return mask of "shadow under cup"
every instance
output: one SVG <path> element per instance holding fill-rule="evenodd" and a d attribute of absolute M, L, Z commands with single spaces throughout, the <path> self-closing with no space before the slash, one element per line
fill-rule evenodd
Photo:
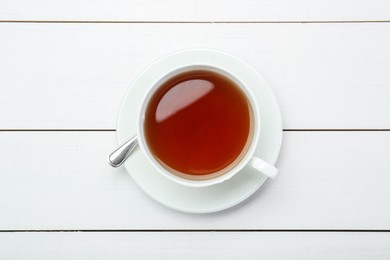
<path fill-rule="evenodd" d="M 194 65 L 177 69 L 167 74 L 150 87 L 143 100 L 139 115 L 138 130 L 139 141 L 141 148 L 151 163 L 165 176 L 177 182 L 190 185 L 195 183 L 209 185 L 221 182 L 230 178 L 245 167 L 253 155 L 257 142 L 260 128 L 257 106 L 250 91 L 231 73 L 216 67 L 204 65 Z"/>

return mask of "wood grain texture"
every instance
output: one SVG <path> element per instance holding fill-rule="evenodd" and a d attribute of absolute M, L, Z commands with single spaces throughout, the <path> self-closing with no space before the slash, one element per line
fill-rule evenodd
<path fill-rule="evenodd" d="M 117 115 L 121 100 L 129 84 L 139 71 L 160 56 L 183 48 L 200 47 L 216 48 L 240 57 L 256 68 L 272 86 L 280 103 L 285 129 L 317 129 L 340 128 L 379 129 L 390 128 L 390 48 L 390 23 L 350 24 L 60 24 L 39 24 L 1 23 L 0 28 L 0 56 L 3 60 L 0 64 L 0 129 L 115 129 Z"/>
<path fill-rule="evenodd" d="M 0 5 L 0 20 L 17 20 L 21 21 L 32 20 L 67 21 L 187 21 L 194 22 L 215 21 L 226 21 L 230 22 L 247 21 L 253 22 L 264 21 L 357 21 L 390 20 L 389 10 L 390 6 L 389 1 L 383 0 L 370 1 L 366 0 L 357 1 L 349 0 L 331 1 L 316 0 L 299 2 L 282 0 L 269 1 L 265 0 L 244 0 L 240 1 L 226 0 L 215 0 L 211 1 L 205 0 L 190 1 L 170 0 L 163 1 L 145 0 L 118 0 L 114 2 L 107 0 L 94 1 L 90 0 L 71 1 L 55 0 L 37 0 L 33 1 L 23 0 L 1 0 Z"/>
<path fill-rule="evenodd" d="M 238 206 L 218 213 L 199 215 L 180 213 L 161 206 L 145 195 L 136 185 L 123 169 L 112 169 L 106 162 L 107 155 L 116 145 L 114 132 L 0 132 L 0 141 L 2 145 L 0 167 L 0 230 L 17 230 L 46 229 L 50 230 L 79 229 L 223 229 L 370 229 L 375 230 L 390 229 L 390 160 L 390 132 L 285 132 L 281 156 L 277 164 L 280 169 L 280 174 L 275 180 L 269 181 L 251 198 Z"/>
<path fill-rule="evenodd" d="M 158 57 L 183 48 L 202 47 L 216 48 L 236 55 L 255 67 L 271 85 L 280 103 L 285 129 L 390 129 L 390 1 L 316 0 L 310 1 L 226 0 L 166 1 L 144 0 L 86 0 L 74 1 L 52 0 L 0 0 L 0 130 L 67 129 L 114 129 L 121 100 L 130 82 L 140 70 Z M 276 180 L 269 181 L 252 197 L 236 207 L 215 214 L 195 215 L 176 212 L 159 205 L 144 194 L 123 169 L 111 169 L 106 162 L 107 155 L 116 145 L 115 131 L 0 131 L 0 259 L 199 259 L 390 259 L 390 131 L 301 132 L 286 131 L 279 161 L 280 174 Z M 123 230 L 118 232 L 18 232 L 25 230 Z M 360 232 L 325 232 L 329 230 L 360 230 Z M 227 230 L 240 230 L 249 232 L 224 232 Z M 192 232 L 180 232 L 172 230 L 196 230 Z M 275 232 L 259 231 L 268 229 L 279 230 Z M 323 232 L 302 232 L 307 229 Z M 280 230 L 302 230 L 286 232 Z"/>
<path fill-rule="evenodd" d="M 3 248 L 0 252 L 0 258 L 7 259 L 95 259 L 181 259 L 234 259 L 244 258 L 249 259 L 297 259 L 301 260 L 316 259 L 350 259 L 363 260 L 367 259 L 386 260 L 390 257 L 390 233 L 286 233 L 282 232 L 238 233 L 140 233 L 113 233 L 0 233 L 0 244 Z"/>

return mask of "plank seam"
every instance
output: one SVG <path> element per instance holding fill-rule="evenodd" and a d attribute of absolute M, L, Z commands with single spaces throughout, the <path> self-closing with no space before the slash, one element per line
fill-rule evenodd
<path fill-rule="evenodd" d="M 35 229 L 29 230 L 20 230 L 16 229 L 14 230 L 0 230 L 0 233 L 24 233 L 31 232 L 40 233 L 67 232 L 69 233 L 74 232 L 83 232 L 87 233 L 100 232 L 105 233 L 114 232 L 112 233 L 118 232 L 141 233 L 155 233 L 162 232 L 166 233 L 170 232 L 177 233 L 181 233 L 185 232 L 192 233 L 210 232 L 229 233 L 238 233 L 240 232 L 244 233 L 255 232 L 275 232 L 279 233 L 286 232 L 304 232 L 308 233 L 317 232 L 343 233 L 374 233 L 379 232 L 390 233 L 389 229 L 378 230 L 376 229 L 312 229 L 97 229 L 67 230 L 39 230 Z"/>
<path fill-rule="evenodd" d="M 311 23 L 315 24 L 332 23 L 389 23 L 390 20 L 363 20 L 359 21 L 347 20 L 321 21 L 314 21 L 316 20 L 308 21 L 118 21 L 108 20 L 104 21 L 94 20 L 89 21 L 81 20 L 58 20 L 54 21 L 44 20 L 0 20 L 0 23 L 89 23 L 93 24 L 95 23 L 99 24 L 103 23 L 112 24 L 306 24 Z"/>
<path fill-rule="evenodd" d="M 0 132 L 114 132 L 117 130 L 115 129 L 0 129 Z M 323 128 L 325 129 L 283 129 L 284 132 L 386 132 L 390 131 L 390 129 L 327 129 Z"/>

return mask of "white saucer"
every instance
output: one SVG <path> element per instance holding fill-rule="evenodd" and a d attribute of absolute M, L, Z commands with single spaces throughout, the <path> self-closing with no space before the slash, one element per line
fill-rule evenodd
<path fill-rule="evenodd" d="M 118 143 L 122 143 L 136 134 L 137 113 L 144 93 L 151 84 L 168 72 L 180 65 L 192 64 L 196 63 L 213 65 L 234 73 L 247 86 L 251 88 L 257 99 L 260 107 L 261 127 L 259 141 L 255 155 L 274 165 L 278 157 L 282 139 L 282 123 L 281 116 L 277 102 L 269 86 L 259 74 L 251 67 L 239 59 L 223 52 L 205 49 L 192 49 L 173 53 L 158 60 L 145 69 L 132 83 L 123 100 L 119 115 L 117 130 Z M 243 201 L 255 192 L 265 181 L 267 177 L 246 168 L 229 180 L 217 185 L 201 188 L 193 188 L 180 185 L 166 178 L 156 171 L 143 154 L 140 149 L 136 149 L 125 163 L 125 168 L 141 189 L 158 202 L 170 208 L 184 212 L 197 213 L 206 213 L 218 211 L 231 207 Z"/>

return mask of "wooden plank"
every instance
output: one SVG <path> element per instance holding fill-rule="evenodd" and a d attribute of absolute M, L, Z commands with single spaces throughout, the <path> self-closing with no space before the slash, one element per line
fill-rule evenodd
<path fill-rule="evenodd" d="M 281 106 L 285 129 L 301 129 L 356 128 L 377 129 L 390 128 L 390 48 L 390 23 L 358 24 L 25 24 L 1 23 L 0 28 L 0 56 L 3 60 L 0 64 L 0 129 L 114 129 L 121 100 L 129 84 L 141 69 L 160 56 L 183 48 L 202 47 L 217 48 L 242 58 L 261 72 L 273 88 Z"/>
<path fill-rule="evenodd" d="M 247 259 L 257 259 L 261 258 L 272 259 L 354 259 L 358 260 L 368 259 L 387 260 L 390 256 L 390 233 L 313 233 L 289 232 L 213 233 L 126 233 L 103 233 L 95 232 L 93 233 L 0 233 L 0 258 L 5 259 L 117 259 L 183 259 L 184 254 L 186 259 L 238 259 L 243 257 Z"/>
<path fill-rule="evenodd" d="M 272 1 L 262 0 L 245 0 L 241 1 L 225 0 L 216 0 L 212 1 L 200 0 L 191 2 L 176 0 L 159 1 L 147 0 L 118 0 L 113 3 L 108 0 L 93 1 L 89 0 L 72 1 L 56 0 L 37 0 L 32 2 L 24 0 L 1 0 L 0 5 L 0 19 L 24 21 L 29 20 L 66 21 L 188 21 L 192 22 L 217 21 L 291 21 L 360 21 L 389 20 L 390 2 L 385 0 L 370 1 L 366 0 L 361 1 L 345 0 L 339 1 L 333 0 L 329 1 L 317 0 L 297 2 L 281 0 Z"/>
<path fill-rule="evenodd" d="M 244 203 L 223 212 L 201 215 L 180 213 L 161 206 L 145 195 L 136 185 L 123 169 L 112 169 L 106 162 L 107 154 L 116 146 L 115 132 L 0 132 L 0 148 L 0 230 L 13 230 L 116 229 L 370 229 L 378 230 L 390 228 L 390 173 L 390 132 L 285 132 L 281 156 L 277 164 L 280 169 L 280 174 L 275 180 L 269 181 L 254 195 Z"/>

